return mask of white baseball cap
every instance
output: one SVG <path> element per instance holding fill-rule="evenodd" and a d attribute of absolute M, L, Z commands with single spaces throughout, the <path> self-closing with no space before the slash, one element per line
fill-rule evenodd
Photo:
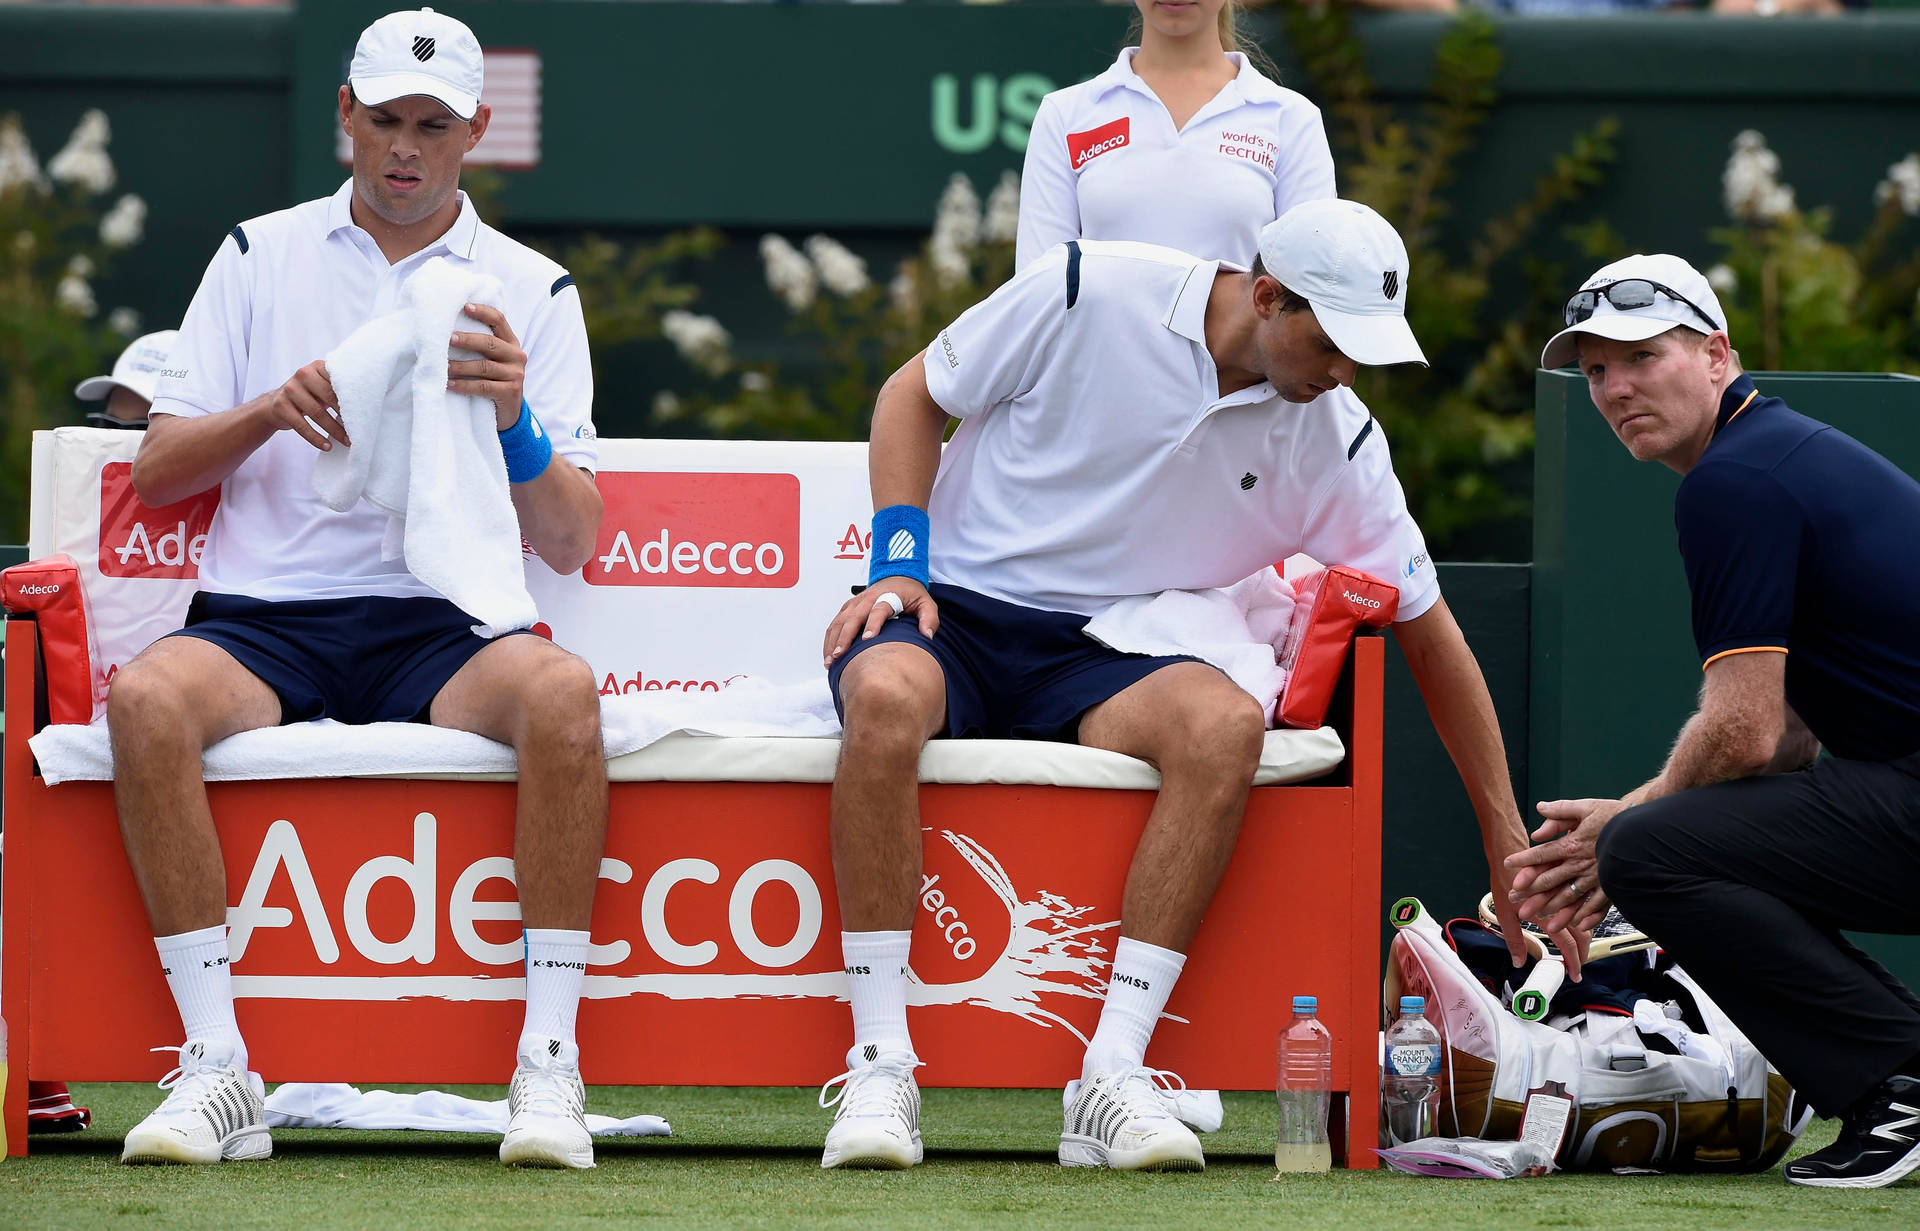
<path fill-rule="evenodd" d="M 438 100 L 463 121 L 473 119 L 483 87 L 483 55 L 476 37 L 464 23 L 428 8 L 393 13 L 376 20 L 360 35 L 352 59 L 348 78 L 354 94 L 364 105 L 377 106 L 405 96 L 424 95 Z"/>
<path fill-rule="evenodd" d="M 1683 325 L 1704 333 L 1727 331 L 1726 317 L 1708 280 L 1681 257 L 1668 254 L 1636 254 L 1608 264 L 1589 277 L 1569 305 L 1570 316 L 1576 306 L 1589 314 L 1575 320 L 1546 343 L 1540 359 L 1541 368 L 1557 368 L 1578 362 L 1578 335 L 1587 334 L 1618 341 L 1641 341 Z M 1602 293 L 1623 281 L 1651 283 L 1653 294 L 1637 287 L 1638 295 Z M 1623 307 L 1614 301 L 1617 297 L 1631 303 L 1643 298 L 1648 301 L 1641 306 Z"/>
<path fill-rule="evenodd" d="M 1356 202 L 1330 199 L 1300 203 L 1261 230 L 1258 249 L 1266 270 L 1286 287 L 1307 300 L 1325 333 L 1344 354 L 1362 365 L 1428 362 L 1404 317 L 1410 261 L 1404 244 L 1392 226 L 1373 209 Z"/>
<path fill-rule="evenodd" d="M 81 400 L 96 401 L 107 399 L 115 387 L 125 387 L 150 402 L 154 399 L 157 382 L 177 336 L 177 330 L 163 330 L 136 338 L 118 357 L 110 375 L 96 376 L 80 382 L 75 388 L 75 397 Z"/>

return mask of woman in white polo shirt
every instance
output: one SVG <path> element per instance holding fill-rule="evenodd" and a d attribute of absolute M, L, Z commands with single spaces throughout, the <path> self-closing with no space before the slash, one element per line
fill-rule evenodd
<path fill-rule="evenodd" d="M 1162 244 L 1197 256 L 1246 264 L 1255 255 L 1258 230 L 1297 203 L 1336 196 L 1333 161 L 1319 110 L 1308 98 L 1265 77 L 1240 47 L 1234 28 L 1235 0 L 1134 0 L 1140 13 L 1140 45 L 1125 47 L 1109 70 L 1088 81 L 1045 96 L 1032 126 L 1023 173 L 1016 270 L 1052 246 L 1072 239 L 1131 240 Z"/>

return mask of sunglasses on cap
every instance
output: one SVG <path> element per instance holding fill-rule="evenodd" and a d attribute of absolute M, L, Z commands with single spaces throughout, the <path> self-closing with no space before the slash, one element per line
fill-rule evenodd
<path fill-rule="evenodd" d="M 1708 325 L 1710 331 L 1720 331 L 1723 327 L 1697 305 L 1663 284 L 1641 278 L 1632 278 L 1578 291 L 1567 301 L 1564 311 L 1564 322 L 1569 327 L 1585 321 L 1593 315 L 1603 297 L 1617 310 L 1628 311 L 1649 307 L 1655 302 L 1656 295 L 1664 295 L 1690 309 Z"/>
<path fill-rule="evenodd" d="M 135 420 L 126 420 L 115 417 L 102 410 L 86 412 L 85 417 L 88 423 L 96 427 L 113 429 L 146 430 L 150 421 L 145 417 Z"/>

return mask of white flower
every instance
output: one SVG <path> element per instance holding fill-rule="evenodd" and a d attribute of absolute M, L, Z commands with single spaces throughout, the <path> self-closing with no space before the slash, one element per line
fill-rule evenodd
<path fill-rule="evenodd" d="M 767 234 L 761 240 L 760 251 L 769 288 L 794 312 L 803 311 L 813 303 L 817 292 L 817 281 L 813 266 L 800 251 L 779 234 Z"/>
<path fill-rule="evenodd" d="M 16 116 L 8 115 L 0 124 L 0 195 L 17 186 L 31 186 L 44 193 L 48 186 L 42 175 L 40 166 L 22 126 Z"/>
<path fill-rule="evenodd" d="M 56 285 L 54 298 L 57 306 L 64 311 L 89 318 L 97 314 L 97 305 L 91 288 L 84 278 L 69 272 Z"/>
<path fill-rule="evenodd" d="M 711 376 L 717 376 L 728 370 L 732 362 L 730 351 L 731 338 L 728 332 L 715 318 L 678 310 L 666 312 L 661 320 L 662 332 L 690 364 Z"/>
<path fill-rule="evenodd" d="M 1723 175 L 1724 200 L 1729 215 L 1737 221 L 1753 223 L 1769 223 L 1790 215 L 1795 210 L 1794 189 L 1778 183 L 1779 157 L 1767 147 L 1764 136 L 1754 130 L 1745 130 L 1737 136 Z"/>
<path fill-rule="evenodd" d="M 983 229 L 985 239 L 991 243 L 1015 243 L 1018 235 L 1020 191 L 1020 179 L 1012 170 L 1004 172 L 988 199 Z"/>
<path fill-rule="evenodd" d="M 95 195 L 110 190 L 115 181 L 115 170 L 106 149 L 110 134 L 107 118 L 103 112 L 96 109 L 87 112 L 76 127 L 65 146 L 48 164 L 48 173 L 54 181 L 76 185 Z"/>
<path fill-rule="evenodd" d="M 938 236 L 929 245 L 929 262 L 937 285 L 945 290 L 968 281 L 971 271 L 971 264 L 967 254 L 955 245 Z"/>
<path fill-rule="evenodd" d="M 99 228 L 102 241 L 109 247 L 124 248 L 140 242 L 148 209 L 142 198 L 131 193 L 122 196 L 102 219 Z"/>
<path fill-rule="evenodd" d="M 37 238 L 33 232 L 28 230 L 21 230 L 16 233 L 13 242 L 13 250 L 16 255 L 23 259 L 29 258 L 36 251 L 38 243 Z"/>
<path fill-rule="evenodd" d="M 1874 198 L 1876 204 L 1882 204 L 1889 200 L 1898 200 L 1900 211 L 1909 216 L 1920 216 L 1920 153 L 1910 153 L 1905 158 L 1889 166 L 1886 178 L 1876 187 Z"/>
<path fill-rule="evenodd" d="M 955 173 L 950 179 L 938 203 L 932 242 L 939 247 L 943 242 L 963 253 L 970 252 L 979 242 L 981 226 L 980 201 L 968 177 L 962 173 Z"/>
<path fill-rule="evenodd" d="M 666 419 L 674 418 L 680 411 L 683 405 L 677 395 L 667 389 L 656 393 L 650 407 L 655 418 Z"/>
<path fill-rule="evenodd" d="M 107 317 L 107 326 L 115 332 L 126 337 L 132 337 L 140 332 L 141 320 L 140 314 L 132 308 L 122 306 L 113 310 Z"/>
<path fill-rule="evenodd" d="M 740 376 L 740 384 L 742 391 L 750 393 L 763 393 L 771 390 L 771 381 L 766 373 L 751 369 Z"/>
<path fill-rule="evenodd" d="M 1723 296 L 1732 294 L 1738 287 L 1737 273 L 1728 265 L 1720 263 L 1707 270 L 1705 276 L 1710 286 L 1716 294 Z"/>
<path fill-rule="evenodd" d="M 76 254 L 69 261 L 66 272 L 70 276 L 82 279 L 91 278 L 96 270 L 90 258 L 82 254 Z"/>
<path fill-rule="evenodd" d="M 871 284 L 865 261 L 842 245 L 827 236 L 817 234 L 805 240 L 805 249 L 818 273 L 820 282 L 831 292 L 843 298 L 858 294 L 868 289 Z"/>
<path fill-rule="evenodd" d="M 889 299 L 894 311 L 905 316 L 917 315 L 920 306 L 918 282 L 909 268 L 903 264 L 888 287 Z"/>

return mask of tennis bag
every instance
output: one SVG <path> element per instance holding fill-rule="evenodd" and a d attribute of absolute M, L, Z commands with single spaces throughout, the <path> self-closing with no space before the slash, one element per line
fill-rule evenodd
<path fill-rule="evenodd" d="M 1561 1082 L 1573 1104 L 1572 1122 L 1555 1162 L 1564 1169 L 1598 1171 L 1627 1167 L 1679 1172 L 1766 1171 L 1784 1156 L 1812 1113 L 1711 999 L 1676 965 L 1658 967 L 1656 996 L 1677 1003 L 1687 1032 L 1704 1037 L 1689 1055 L 1648 1048 L 1630 1018 L 1583 1013 L 1566 1028 L 1518 1019 L 1472 972 L 1450 945 L 1441 926 L 1422 908 L 1394 935 L 1383 992 L 1383 1006 L 1397 1006 L 1400 995 L 1423 995 L 1444 1045 L 1437 1133 L 1498 1141 L 1518 1139 L 1526 1096 L 1549 1081 Z"/>

